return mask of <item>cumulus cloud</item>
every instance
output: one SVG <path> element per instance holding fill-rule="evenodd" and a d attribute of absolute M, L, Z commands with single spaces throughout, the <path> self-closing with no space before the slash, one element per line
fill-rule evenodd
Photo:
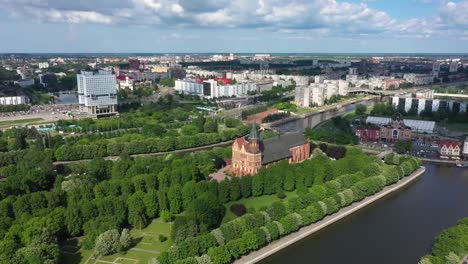
<path fill-rule="evenodd" d="M 202 27 L 213 28 L 251 28 L 271 30 L 279 32 L 319 32 L 323 35 L 333 35 L 345 37 L 353 35 L 394 34 L 404 37 L 413 37 L 424 38 L 446 34 L 460 34 L 464 36 L 463 30 L 468 26 L 468 0 L 454 2 L 445 0 L 441 2 L 439 12 L 430 18 L 416 18 L 405 21 L 397 21 L 384 11 L 371 8 L 367 4 L 371 0 L 364 0 L 360 2 L 349 2 L 334 0 L 96 0 L 67 1 L 63 0 L 0 0 L 0 9 L 4 9 L 14 16 L 42 22 L 65 23 L 74 24 L 85 23 L 127 25 L 158 25 L 167 28 L 198 28 Z M 433 2 L 429 0 L 412 0 L 417 1 Z"/>
<path fill-rule="evenodd" d="M 231 28 L 272 28 L 277 30 L 286 29 L 333 29 L 337 31 L 345 31 L 366 30 L 382 32 L 388 29 L 394 22 L 385 12 L 371 9 L 364 3 L 341 3 L 335 0 L 101 0 L 97 1 L 93 0 L 67 1 L 59 0 L 0 0 L 0 8 L 5 9 L 15 16 L 22 16 L 35 19 L 44 22 L 69 23 L 131 24 L 163 24 L 168 27 L 208 27 Z"/>

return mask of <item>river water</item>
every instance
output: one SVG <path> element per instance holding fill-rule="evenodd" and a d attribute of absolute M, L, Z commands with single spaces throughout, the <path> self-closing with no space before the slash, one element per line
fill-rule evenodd
<path fill-rule="evenodd" d="M 341 264 L 345 263 L 372 264 L 416 264 L 422 255 L 429 254 L 435 237 L 444 229 L 454 225 L 460 219 L 468 216 L 468 169 L 458 168 L 454 166 L 426 163 L 426 172 L 416 181 L 397 193 L 391 194 L 385 198 L 371 205 L 277 253 L 264 260 L 260 263 L 288 263 Z"/>

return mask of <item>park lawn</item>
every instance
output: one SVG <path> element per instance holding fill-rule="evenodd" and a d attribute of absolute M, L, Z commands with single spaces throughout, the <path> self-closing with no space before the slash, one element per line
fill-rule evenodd
<path fill-rule="evenodd" d="M 468 123 L 451 123 L 444 121 L 440 123 L 440 127 L 441 126 L 449 130 L 463 132 L 468 132 Z"/>
<path fill-rule="evenodd" d="M 45 120 L 42 118 L 30 118 L 28 119 L 20 119 L 14 120 L 0 121 L 0 126 L 7 127 L 15 125 L 24 124 L 35 123 L 40 122 Z"/>
<path fill-rule="evenodd" d="M 64 254 L 63 263 L 71 264 L 84 263 L 89 264 L 111 262 L 124 264 L 129 263 L 147 263 L 150 259 L 155 258 L 162 252 L 166 251 L 172 245 L 172 241 L 170 238 L 171 224 L 162 222 L 159 218 L 155 220 L 145 228 L 141 230 L 135 229 L 130 230 L 133 239 L 137 244 L 124 253 L 117 253 L 112 255 L 100 257 L 99 260 L 92 259 L 93 250 L 80 249 L 74 254 Z M 167 241 L 161 242 L 159 240 L 159 235 L 163 235 L 167 237 Z"/>
<path fill-rule="evenodd" d="M 237 201 L 231 202 L 225 204 L 226 209 L 226 213 L 223 219 L 223 223 L 230 221 L 237 217 L 231 212 L 230 207 L 233 204 L 243 204 L 247 209 L 248 213 L 258 212 L 262 207 L 268 206 L 277 201 L 282 200 L 275 194 L 271 195 L 266 195 L 255 197 L 244 198 Z M 296 192 L 285 192 L 286 198 L 283 199 L 283 201 L 287 201 L 287 200 L 297 196 Z"/>

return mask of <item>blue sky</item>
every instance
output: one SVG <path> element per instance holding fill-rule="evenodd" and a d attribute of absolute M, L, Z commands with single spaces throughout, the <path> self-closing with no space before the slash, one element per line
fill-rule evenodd
<path fill-rule="evenodd" d="M 468 0 L 451 1 L 443 0 L 350 0 L 346 1 L 332 0 L 82 0 L 78 1 L 58 0 L 0 0 L 0 52 L 342 52 L 409 52 L 468 53 Z"/>

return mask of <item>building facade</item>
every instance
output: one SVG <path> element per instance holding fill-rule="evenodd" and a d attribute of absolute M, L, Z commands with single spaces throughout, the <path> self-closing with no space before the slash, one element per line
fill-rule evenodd
<path fill-rule="evenodd" d="M 291 163 L 299 163 L 310 157 L 310 142 L 306 139 L 302 133 L 291 133 L 267 139 L 263 141 L 259 140 L 255 124 L 254 124 L 248 138 L 245 137 L 237 138 L 232 145 L 232 162 L 229 172 L 237 176 L 252 175 L 257 174 L 261 167 L 273 163 L 283 160 L 287 160 Z"/>
<path fill-rule="evenodd" d="M 175 90 L 176 90 L 182 93 L 198 95 L 207 98 L 232 97 L 239 97 L 248 95 L 249 93 L 253 93 L 257 92 L 257 84 L 253 82 L 240 82 L 233 84 L 229 82 L 224 82 L 228 79 L 216 79 L 204 80 L 200 78 L 194 79 L 175 80 Z"/>
<path fill-rule="evenodd" d="M 0 105 L 13 105 L 28 104 L 29 102 L 29 98 L 25 96 L 15 96 L 11 97 L 0 97 Z"/>
<path fill-rule="evenodd" d="M 440 141 L 439 146 L 439 148 L 440 158 L 453 159 L 458 159 L 460 158 L 461 150 L 461 146 L 460 142 L 456 141 L 443 140 L 445 141 Z"/>
<path fill-rule="evenodd" d="M 418 74 L 410 73 L 408 74 L 404 74 L 403 78 L 407 81 L 407 82 L 412 83 L 415 85 L 425 85 L 432 84 L 434 81 L 434 76 L 431 74 Z"/>
<path fill-rule="evenodd" d="M 412 134 L 412 132 L 411 127 L 407 126 L 404 122 L 400 114 L 396 114 L 388 124 L 384 125 L 382 125 L 380 130 L 381 138 L 383 141 L 391 143 L 394 142 L 401 140 L 411 140 Z"/>
<path fill-rule="evenodd" d="M 78 96 L 80 107 L 80 111 L 86 113 L 91 117 L 97 117 L 114 115 L 118 114 L 117 109 L 117 104 L 116 77 L 111 73 L 106 71 L 92 72 L 88 72 L 82 71 L 81 74 L 77 74 Z"/>
<path fill-rule="evenodd" d="M 325 104 L 326 100 L 330 98 L 335 95 L 339 95 L 343 96 L 347 95 L 349 90 L 347 82 L 342 80 L 324 80 L 319 83 L 313 83 L 307 86 L 297 86 L 295 90 L 295 104 L 302 107 L 321 106 Z"/>

